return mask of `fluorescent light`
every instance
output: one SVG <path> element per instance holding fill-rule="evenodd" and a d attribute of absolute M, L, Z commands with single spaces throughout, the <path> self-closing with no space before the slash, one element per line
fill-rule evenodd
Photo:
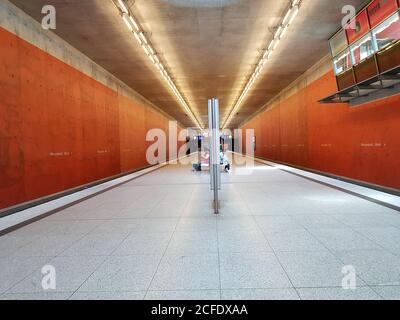
<path fill-rule="evenodd" d="M 268 51 L 272 50 L 273 47 L 275 43 L 275 40 L 272 40 L 269 45 L 267 49 Z"/>
<path fill-rule="evenodd" d="M 282 39 L 288 28 L 288 25 L 286 25 L 283 29 L 280 35 L 280 39 Z"/>
<path fill-rule="evenodd" d="M 248 81 L 245 86 L 227 117 L 222 126 L 224 130 L 231 120 L 237 109 L 239 108 L 245 97 L 259 75 L 267 60 L 268 61 L 281 40 L 287 31 L 288 28 L 292 23 L 296 17 L 299 11 L 301 0 L 293 0 L 290 7 L 285 14 L 281 24 L 278 27 L 272 39 L 269 43 L 267 48 L 260 59 L 252 75 Z"/>
<path fill-rule="evenodd" d="M 277 30 L 274 36 L 275 39 L 279 38 L 279 35 L 282 30 L 282 25 L 280 25 Z"/>
<path fill-rule="evenodd" d="M 295 6 L 297 7 L 294 7 L 294 10 L 290 19 L 288 23 L 288 25 L 291 25 L 294 20 L 296 17 L 299 11 L 299 6 Z"/>
<path fill-rule="evenodd" d="M 150 54 L 146 46 L 147 45 L 143 45 L 142 47 L 146 54 L 146 55 L 150 55 Z"/>
<path fill-rule="evenodd" d="M 156 67 L 159 71 L 165 81 L 166 81 L 188 115 L 199 128 L 202 128 L 202 126 L 182 96 L 168 73 L 165 69 L 163 65 L 160 61 L 155 51 L 151 45 L 148 41 L 144 33 L 139 24 L 130 11 L 127 7 L 125 0 L 112 0 L 120 13 L 122 10 L 122 18 L 124 22 L 131 32 L 133 32 L 134 36 L 145 52 L 148 56 L 151 61 Z"/>
<path fill-rule="evenodd" d="M 141 30 L 140 29 L 135 19 L 131 16 L 129 17 L 131 22 L 137 31 Z"/>
<path fill-rule="evenodd" d="M 128 10 L 123 0 L 118 0 L 120 7 L 124 13 L 128 13 Z"/>
<path fill-rule="evenodd" d="M 141 38 L 145 44 L 148 44 L 148 42 L 143 32 L 140 32 L 139 34 Z"/>
<path fill-rule="evenodd" d="M 286 21 L 287 22 L 292 11 L 292 7 L 291 9 L 290 7 L 286 14 L 282 22 L 283 25 L 286 25 Z"/>
<path fill-rule="evenodd" d="M 134 35 L 137 40 L 138 41 L 140 45 L 142 45 L 142 41 L 138 34 L 135 32 L 134 31 Z"/>
<path fill-rule="evenodd" d="M 149 53 L 150 51 L 151 55 L 154 55 L 155 53 L 152 47 L 150 46 L 152 45 L 148 45 Z"/>
<path fill-rule="evenodd" d="M 124 16 L 122 18 L 125 23 L 131 32 L 133 31 L 132 25 L 130 24 L 126 17 L 126 15 L 122 15 Z"/>

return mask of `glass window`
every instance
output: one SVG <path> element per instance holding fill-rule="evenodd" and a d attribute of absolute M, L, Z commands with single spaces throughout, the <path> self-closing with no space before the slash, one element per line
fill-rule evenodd
<path fill-rule="evenodd" d="M 352 57 L 354 64 L 357 64 L 363 60 L 371 56 L 375 51 L 373 47 L 373 43 L 371 34 L 367 34 L 367 35 L 352 45 L 351 48 Z"/>
<path fill-rule="evenodd" d="M 396 13 L 381 24 L 376 27 L 373 31 L 374 38 L 377 44 L 378 51 L 379 50 L 392 43 L 400 39 L 400 14 Z"/>
<path fill-rule="evenodd" d="M 332 57 L 336 56 L 338 54 L 342 51 L 347 47 L 347 38 L 345 32 L 345 30 L 342 30 L 335 35 L 335 36 L 331 38 L 330 42 L 330 46 Z"/>
<path fill-rule="evenodd" d="M 333 63 L 334 61 L 334 70 L 336 75 L 337 75 L 351 68 L 352 67 L 352 63 L 349 49 L 346 49 L 346 50 L 342 52 L 334 58 Z"/>

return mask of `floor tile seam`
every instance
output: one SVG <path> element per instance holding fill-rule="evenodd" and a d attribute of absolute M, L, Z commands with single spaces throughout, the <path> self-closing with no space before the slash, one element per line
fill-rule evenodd
<path fill-rule="evenodd" d="M 219 239 L 218 222 L 218 218 L 216 218 L 215 221 L 217 240 L 218 264 L 219 288 L 219 294 L 221 300 L 222 298 L 222 289 L 221 272 L 221 267 L 220 252 Z"/>
<path fill-rule="evenodd" d="M 221 289 L 221 291 L 251 290 L 264 291 L 282 290 L 305 289 L 342 289 L 342 286 L 296 286 L 295 287 L 289 286 L 281 286 L 259 287 L 250 286 L 246 287 L 245 286 L 237 287 L 226 287 Z M 193 288 L 187 289 L 178 288 L 174 289 L 152 289 L 147 292 L 185 292 L 190 291 L 194 292 L 211 291 L 219 291 L 219 288 Z M 77 293 L 145 293 L 145 290 L 82 290 Z M 27 294 L 37 295 L 45 293 L 66 293 L 73 292 L 70 290 L 53 290 L 46 292 L 31 291 L 11 292 L 6 292 L 1 295 L 14 294 L 18 295 Z M 400 287 L 400 285 L 372 285 L 372 287 L 383 288 L 395 288 Z M 349 291 L 353 290 L 369 288 L 373 291 L 370 285 L 361 285 L 354 289 L 349 289 Z"/>
<path fill-rule="evenodd" d="M 337 251 L 333 250 L 332 250 L 323 243 L 322 241 L 312 234 L 312 232 L 307 228 L 305 228 L 307 232 L 317 240 L 321 245 L 325 247 L 327 251 L 331 254 L 343 264 L 344 267 L 345 265 L 345 261 L 339 256 Z M 369 284 L 364 278 L 359 275 L 357 275 L 357 279 L 358 278 L 368 286 Z"/>
<path fill-rule="evenodd" d="M 354 226 L 348 226 L 352 231 L 359 235 L 363 238 L 370 241 L 379 247 L 386 252 L 390 253 L 400 258 L 400 252 L 398 253 L 397 253 L 394 251 L 392 251 L 379 243 L 374 239 L 364 234 L 357 230 L 356 230 Z M 372 249 L 358 249 L 363 251 L 368 250 L 378 250 L 375 248 L 376 249 L 370 248 Z M 357 251 L 355 250 L 347 250 L 350 251 Z M 346 251 L 345 249 L 344 251 Z"/>
<path fill-rule="evenodd" d="M 2 293 L 5 293 L 11 290 L 26 279 L 43 268 L 43 266 L 35 268 L 31 273 L 30 273 L 25 277 L 11 286 Z M 46 262 L 46 264 L 50 264 L 51 262 L 52 261 L 60 255 L 56 254 L 55 255 L 49 256 L 25 256 L 27 257 L 21 256 L 14 256 L 10 258 L 46 258 L 50 259 Z M 85 234 L 83 235 L 69 246 L 69 247 L 62 251 L 63 252 L 64 252 L 84 237 L 87 235 Z M 24 246 L 20 248 L 23 249 L 21 248 L 26 247 Z M 87 232 L 90 233 L 91 231 Z"/>
<path fill-rule="evenodd" d="M 272 252 L 285 274 L 285 275 L 289 282 L 296 292 L 297 295 L 299 299 L 301 299 L 300 295 L 296 288 L 295 288 L 291 278 L 289 276 L 286 270 L 281 262 L 278 257 L 274 250 L 269 241 L 266 237 L 263 230 L 262 229 L 256 220 L 254 216 L 255 215 L 251 215 L 253 221 L 256 225 L 258 229 L 262 234 L 267 244 L 272 251 Z M 249 211 L 250 209 L 247 202 L 244 202 L 248 208 Z M 241 194 L 240 196 L 243 202 L 244 201 L 243 197 Z"/>
<path fill-rule="evenodd" d="M 169 247 L 175 234 L 179 224 L 182 219 L 182 216 L 181 216 L 178 218 L 173 231 L 167 244 L 159 261 L 151 279 L 145 291 L 146 291 L 144 298 L 145 299 L 146 298 L 149 291 L 159 269 Z M 191 193 L 190 200 L 194 195 L 194 193 Z M 188 202 L 185 207 L 189 206 L 189 202 Z"/>
<path fill-rule="evenodd" d="M 81 287 L 91 278 L 93 274 L 101 268 L 117 249 L 120 244 L 127 239 L 130 234 L 129 232 L 120 242 L 118 246 L 117 244 L 114 249 L 109 253 L 111 254 L 105 255 L 104 254 L 103 259 L 86 278 L 78 287 L 77 289 L 73 291 L 71 295 L 67 298 L 67 300 L 71 299 L 72 296 L 77 292 L 78 292 Z"/>
<path fill-rule="evenodd" d="M 12 290 L 15 287 L 21 283 L 26 279 L 28 278 L 36 272 L 37 272 L 43 268 L 43 266 L 39 266 L 41 267 L 34 268 L 34 270 L 20 280 L 15 283 L 7 288 L 4 292 L 3 290 L 3 294 L 8 293 L 12 293 L 8 291 Z M 38 258 L 44 258 L 48 259 L 46 263 L 50 263 L 56 256 L 41 256 Z M 31 258 L 33 257 L 29 257 L 27 258 Z M 23 258 L 25 257 L 20 257 Z"/>

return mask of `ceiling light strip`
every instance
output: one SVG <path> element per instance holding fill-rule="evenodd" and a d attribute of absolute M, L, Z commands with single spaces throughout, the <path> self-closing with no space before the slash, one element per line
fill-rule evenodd
<path fill-rule="evenodd" d="M 297 15 L 299 11 L 302 0 L 293 0 L 282 21 L 280 25 L 277 27 L 272 39 L 270 41 L 266 47 L 267 48 L 258 62 L 256 67 L 249 79 L 240 95 L 224 122 L 222 128 L 226 128 L 241 105 L 247 94 L 249 90 L 250 90 L 256 79 L 260 74 L 267 61 L 268 61 L 273 53 L 276 49 L 286 32 L 288 28 L 293 22 Z"/>
<path fill-rule="evenodd" d="M 137 41 L 151 61 L 160 72 L 163 78 L 171 88 L 176 97 L 183 107 L 185 111 L 191 119 L 199 128 L 204 128 L 202 126 L 181 94 L 160 60 L 160 58 L 145 35 L 144 31 L 141 27 L 137 19 L 133 15 L 131 11 L 128 8 L 125 0 L 112 0 L 118 9 L 123 20 L 129 31 L 133 33 L 133 35 Z"/>

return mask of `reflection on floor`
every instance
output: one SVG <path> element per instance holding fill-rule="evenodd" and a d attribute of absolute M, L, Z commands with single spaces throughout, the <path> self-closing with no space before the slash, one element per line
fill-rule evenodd
<path fill-rule="evenodd" d="M 223 174 L 221 215 L 214 215 L 210 205 L 209 175 L 190 171 L 190 165 L 170 165 L 59 212 L 49 217 L 19 229 L 0 238 L 0 299 L 264 299 L 400 299 L 400 214 L 396 211 L 257 162 L 252 171 L 235 166 L 231 175 Z M 56 290 L 44 290 L 42 286 L 42 268 L 46 265 L 54 266 L 56 271 Z M 355 289 L 343 289 L 342 284 L 351 285 L 351 274 L 345 272 L 353 270 L 356 275 Z"/>

